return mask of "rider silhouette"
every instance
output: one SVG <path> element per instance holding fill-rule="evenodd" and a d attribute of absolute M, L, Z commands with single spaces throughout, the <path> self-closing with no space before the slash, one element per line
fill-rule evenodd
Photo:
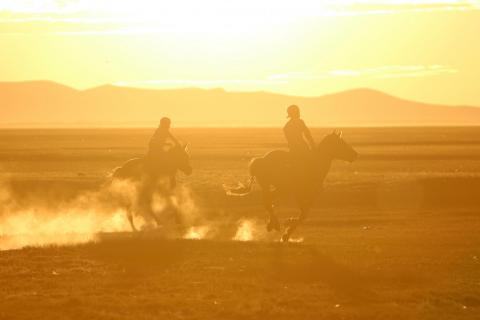
<path fill-rule="evenodd" d="M 287 112 L 289 120 L 284 127 L 284 132 L 290 151 L 290 164 L 294 174 L 293 178 L 303 180 L 308 178 L 310 176 L 309 169 L 312 164 L 310 155 L 315 146 L 314 141 L 309 129 L 300 117 L 300 111 L 299 107 L 295 105 L 292 105 L 287 108 Z"/>
<path fill-rule="evenodd" d="M 304 157 L 308 155 L 310 151 L 315 148 L 315 143 L 309 129 L 304 122 L 300 117 L 300 111 L 299 107 L 295 105 L 292 105 L 287 108 L 288 119 L 289 117 L 290 119 L 283 128 L 284 132 L 291 154 L 296 157 Z"/>
<path fill-rule="evenodd" d="M 144 214 L 152 215 L 159 224 L 158 218 L 153 212 L 152 206 L 153 194 L 157 187 L 161 177 L 166 175 L 169 167 L 172 163 L 171 162 L 169 150 L 179 144 L 178 140 L 170 133 L 171 120 L 165 117 L 160 120 L 159 126 L 156 130 L 150 140 L 148 151 L 144 159 L 144 167 L 141 187 L 138 199 L 139 209 L 143 211 Z M 175 188 L 176 184 L 175 174 L 173 174 L 168 176 L 169 182 L 168 189 L 171 190 Z"/>
<path fill-rule="evenodd" d="M 149 143 L 149 149 L 146 158 L 146 170 L 148 174 L 155 178 L 160 174 L 162 170 L 165 170 L 165 166 L 168 166 L 168 161 L 169 161 L 167 152 L 171 148 L 180 145 L 177 139 L 171 134 L 169 130 L 171 125 L 171 119 L 165 117 L 160 120 L 159 126 L 156 130 Z M 173 187 L 175 184 L 175 177 L 170 177 L 171 186 Z"/>
<path fill-rule="evenodd" d="M 160 121 L 159 127 L 156 130 L 150 141 L 148 154 L 153 156 L 157 155 L 161 155 L 168 150 L 169 147 L 180 145 L 179 144 L 178 140 L 171 134 L 169 130 L 171 125 L 171 121 L 168 117 L 163 117 Z"/>

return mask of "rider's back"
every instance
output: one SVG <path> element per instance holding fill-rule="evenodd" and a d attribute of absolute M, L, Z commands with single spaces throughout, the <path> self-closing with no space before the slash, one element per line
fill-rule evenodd
<path fill-rule="evenodd" d="M 155 132 L 151 139 L 150 138 L 149 147 L 146 158 L 145 169 L 149 174 L 154 175 L 165 174 L 170 171 L 171 164 L 169 151 L 171 148 L 172 143 L 169 142 L 170 136 L 169 128 L 159 127 Z"/>
<path fill-rule="evenodd" d="M 166 128 L 158 127 L 151 139 L 149 143 L 149 155 L 156 156 L 154 155 L 159 155 L 165 152 L 166 150 L 167 141 L 169 137 L 169 130 Z"/>
<path fill-rule="evenodd" d="M 310 149 L 307 143 L 304 138 L 304 133 L 307 128 L 303 120 L 299 118 L 291 118 L 286 124 L 283 129 L 290 151 L 294 153 L 304 153 L 310 151 Z"/>

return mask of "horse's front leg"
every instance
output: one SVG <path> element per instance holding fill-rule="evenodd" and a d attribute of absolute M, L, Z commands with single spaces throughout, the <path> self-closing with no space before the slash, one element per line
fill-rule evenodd
<path fill-rule="evenodd" d="M 263 197 L 264 205 L 268 213 L 267 231 L 269 232 L 273 230 L 280 231 L 280 224 L 277 217 L 276 216 L 274 211 L 273 196 L 271 191 L 266 186 L 265 189 L 262 185 L 263 195 Z"/>
<path fill-rule="evenodd" d="M 168 196 L 168 205 L 167 207 L 171 208 L 173 216 L 174 216 L 175 223 L 180 226 L 184 226 L 185 223 L 184 218 L 181 213 L 177 203 L 173 201 L 174 193 L 177 183 L 175 174 L 171 174 L 170 176 L 169 174 L 169 191 L 167 191 L 171 194 Z"/>
<path fill-rule="evenodd" d="M 152 208 L 153 200 L 153 195 L 156 189 L 156 180 L 151 178 L 146 178 L 143 182 L 141 187 L 137 201 L 137 206 L 140 211 L 142 216 L 145 217 L 150 216 L 155 222 L 157 227 L 161 225 L 161 221 L 160 220 Z"/>

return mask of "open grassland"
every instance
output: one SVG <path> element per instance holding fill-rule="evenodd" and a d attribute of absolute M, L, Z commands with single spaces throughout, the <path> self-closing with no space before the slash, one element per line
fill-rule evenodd
<path fill-rule="evenodd" d="M 325 190 L 308 219 L 295 235 L 304 242 L 283 244 L 277 242 L 279 235 L 267 235 L 261 229 L 264 216 L 258 191 L 244 198 L 227 198 L 221 186 L 247 180 L 248 160 L 273 149 L 285 147 L 281 129 L 220 129 L 178 129 L 173 132 L 182 140 L 190 143 L 194 173 L 191 177 L 180 177 L 180 183 L 187 187 L 203 222 L 214 226 L 215 234 L 207 240 L 173 239 L 158 231 L 131 233 L 101 233 L 95 243 L 0 251 L 0 319 L 378 319 L 478 319 L 480 305 L 480 128 L 353 128 L 344 130 L 344 137 L 361 155 L 353 164 L 335 163 L 325 183 Z M 0 208 L 1 223 L 18 208 L 47 207 L 49 216 L 57 214 L 56 208 L 85 193 L 99 189 L 111 170 L 126 160 L 143 154 L 153 129 L 90 129 L 83 130 L 0 130 L 0 176 L 4 192 L 0 200 L 10 205 Z M 254 221 L 254 241 L 233 241 L 240 221 Z M 282 220 L 297 213 L 291 201 L 282 201 L 277 209 Z M 316 128 L 313 132 L 317 140 L 330 130 Z M 0 250 L 9 240 L 4 235 L 0 240 Z M 3 224 L 0 228 L 5 234 L 7 225 Z"/>

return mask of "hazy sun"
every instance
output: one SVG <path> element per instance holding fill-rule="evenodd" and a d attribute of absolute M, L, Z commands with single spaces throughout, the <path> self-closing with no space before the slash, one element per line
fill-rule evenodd
<path fill-rule="evenodd" d="M 83 9 L 88 10 L 90 14 L 121 22 L 128 29 L 142 28 L 146 32 L 168 32 L 211 33 L 216 34 L 235 33 L 239 34 L 246 33 L 250 35 L 263 32 L 267 29 L 273 29 L 277 31 L 282 31 L 282 27 L 287 25 L 294 19 L 298 17 L 300 9 L 305 13 L 309 11 L 307 6 L 294 6 L 274 0 L 258 1 L 245 0 L 237 2 L 218 0 L 197 1 L 193 0 L 184 0 L 163 2 L 147 0 L 126 0 L 120 1 L 83 1 Z M 318 12 L 318 3 L 316 6 Z"/>

